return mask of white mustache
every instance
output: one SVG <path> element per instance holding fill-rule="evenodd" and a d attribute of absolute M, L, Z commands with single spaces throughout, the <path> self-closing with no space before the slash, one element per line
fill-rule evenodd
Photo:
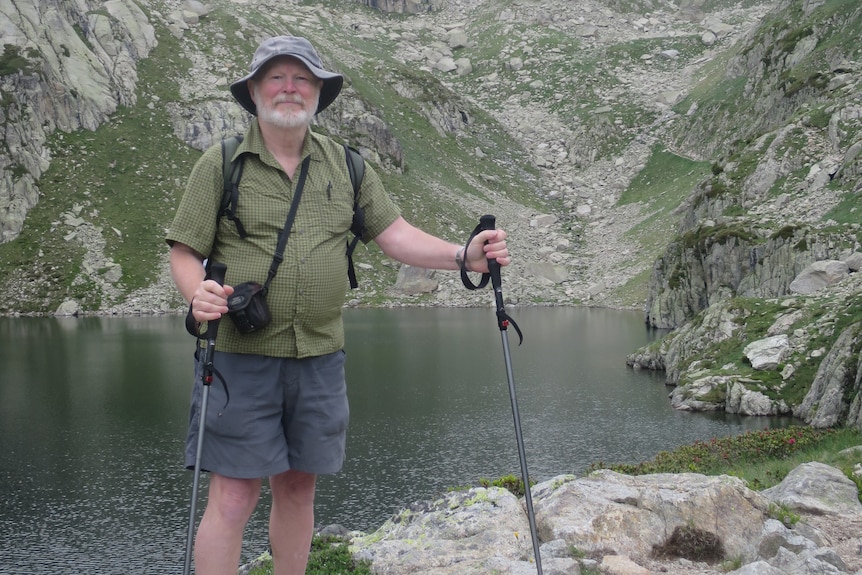
<path fill-rule="evenodd" d="M 283 103 L 293 103 L 301 105 L 305 104 L 301 98 L 288 96 L 277 96 L 273 101 L 274 104 Z"/>

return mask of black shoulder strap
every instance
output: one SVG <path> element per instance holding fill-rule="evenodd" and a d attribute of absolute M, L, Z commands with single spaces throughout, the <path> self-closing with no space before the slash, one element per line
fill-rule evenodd
<path fill-rule="evenodd" d="M 351 288 L 356 289 L 358 285 L 352 257 L 353 252 L 357 244 L 364 234 L 365 228 L 365 223 L 364 212 L 362 208 L 359 204 L 359 193 L 364 175 L 365 168 L 364 160 L 359 152 L 346 144 L 344 146 L 347 166 L 354 192 L 353 221 L 350 229 L 354 236 L 347 244 L 348 270 L 348 276 Z"/>
<path fill-rule="evenodd" d="M 299 177 L 294 192 L 294 196 L 286 220 L 285 224 L 280 233 L 275 253 L 270 268 L 267 279 L 263 287 L 264 296 L 268 292 L 268 288 L 284 258 L 284 252 L 292 227 L 306 180 L 311 160 L 311 156 L 307 156 L 301 164 Z"/>
<path fill-rule="evenodd" d="M 218 217 L 225 216 L 236 225 L 237 231 L 241 238 L 245 238 L 247 234 L 241 222 L 236 216 L 239 191 L 238 187 L 244 167 L 244 155 L 239 156 L 234 162 L 233 157 L 243 138 L 241 134 L 222 140 L 223 180 L 223 195 Z"/>

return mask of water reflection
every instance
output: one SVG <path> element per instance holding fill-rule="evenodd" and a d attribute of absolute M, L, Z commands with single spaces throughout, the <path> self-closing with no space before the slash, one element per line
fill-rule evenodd
<path fill-rule="evenodd" d="M 176 573 L 183 560 L 191 476 L 180 468 L 191 380 L 192 341 L 184 331 L 181 317 L 60 319 L 0 318 L 0 486 L 5 494 L 0 500 L 0 573 L 110 573 L 162 573 Z M 347 464 L 341 474 L 321 479 L 318 491 L 317 522 L 370 530 L 411 501 L 430 498 L 445 489 L 520 471 L 500 339 L 493 309 L 424 310 L 347 310 L 348 379 L 351 409 Z M 788 423 L 784 420 L 675 412 L 670 407 L 662 375 L 628 370 L 623 357 L 658 334 L 645 330 L 640 314 L 591 309 L 531 309 L 509 309 L 526 335 L 522 347 L 511 333 L 511 353 L 531 478 L 541 480 L 562 473 L 581 473 L 591 462 L 635 462 L 695 440 Z M 248 561 L 266 548 L 266 496 L 249 526 L 243 556 Z"/>

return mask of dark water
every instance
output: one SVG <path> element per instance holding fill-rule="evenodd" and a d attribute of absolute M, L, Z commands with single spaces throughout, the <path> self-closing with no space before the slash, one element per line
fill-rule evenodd
<path fill-rule="evenodd" d="M 192 373 L 192 342 L 178 317 L 58 319 L 0 318 L 0 574 L 180 573 L 182 567 L 192 478 L 181 463 Z M 477 484 L 480 479 L 520 473 L 501 337 L 491 309 L 347 310 L 347 365 L 351 412 L 347 460 L 342 473 L 319 479 L 316 521 L 370 531 L 410 502 L 430 498 L 451 487 Z M 748 430 L 787 425 L 789 420 L 675 412 L 670 407 L 662 375 L 627 369 L 624 356 L 660 334 L 646 330 L 640 313 L 574 308 L 517 308 L 509 310 L 525 333 L 522 347 L 513 329 L 507 332 L 531 480 L 541 481 L 562 473 L 581 473 L 593 462 L 636 462 L 695 440 L 734 435 Z M 247 561 L 266 549 L 266 493 L 248 528 L 243 557 Z M 199 507 L 205 506 L 205 478 Z"/>

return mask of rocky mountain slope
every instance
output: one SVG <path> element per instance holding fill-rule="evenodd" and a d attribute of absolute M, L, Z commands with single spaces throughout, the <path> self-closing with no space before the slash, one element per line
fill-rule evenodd
<path fill-rule="evenodd" d="M 590 0 L 576 3 L 547 0 L 272 1 L 122 0 L 0 0 L 0 25 L 5 43 L 0 63 L 0 110 L 5 144 L 0 150 L 0 286 L 10 296 L 0 303 L 0 313 L 166 313 L 183 309 L 167 273 L 163 235 L 192 164 L 205 147 L 244 127 L 249 118 L 230 99 L 226 86 L 244 72 L 257 41 L 276 32 L 306 35 L 348 80 L 343 96 L 319 118 L 317 128 L 356 145 L 378 170 L 408 219 L 455 241 L 463 241 L 482 213 L 493 213 L 508 232 L 515 261 L 505 272 L 505 294 L 511 305 L 597 305 L 643 309 L 649 326 L 681 329 L 661 347 L 634 354 L 631 365 L 665 369 L 689 408 L 737 409 L 740 413 L 809 407 L 798 414 L 814 422 L 824 394 L 839 396 L 823 421 L 859 421 L 859 377 L 855 270 L 859 269 L 858 195 L 862 187 L 860 64 L 862 8 L 849 0 Z M 372 247 L 357 255 L 361 288 L 350 294 L 351 305 L 489 305 L 489 295 L 464 291 L 456 274 L 399 269 Z M 767 336 L 770 327 L 793 339 L 792 349 L 758 370 L 740 349 Z M 834 384 L 816 384 L 817 369 L 842 334 L 844 342 L 821 376 Z M 799 311 L 792 321 L 776 322 L 782 311 Z M 719 318 L 717 330 L 698 328 Z"/>
<path fill-rule="evenodd" d="M 138 138 L 158 141 L 170 136 L 197 151 L 243 126 L 247 119 L 231 101 L 225 86 L 243 70 L 258 39 L 270 33 L 297 33 L 313 38 L 330 64 L 348 74 L 349 88 L 336 107 L 319 119 L 321 128 L 356 144 L 394 178 L 420 180 L 391 185 L 407 213 L 455 240 L 464 239 L 478 214 L 492 212 L 510 232 L 516 262 L 507 274 L 509 296 L 515 301 L 641 306 L 645 295 L 644 275 L 674 230 L 663 225 L 649 245 L 629 234 L 638 223 L 652 229 L 652 211 L 639 203 L 620 205 L 621 194 L 646 163 L 677 114 L 670 107 L 692 87 L 705 68 L 762 19 L 772 3 L 636 6 L 645 12 L 620 12 L 612 2 L 487 2 L 395 3 L 377 6 L 414 14 L 395 16 L 354 3 L 142 2 L 115 0 L 102 4 L 2 1 L 0 8 L 7 47 L 4 56 L 13 73 L 3 75 L 6 145 L 0 223 L 4 240 L 0 263 L 7 271 L 5 287 L 23 296 L 4 311 L 52 312 L 66 300 L 66 310 L 164 309 L 175 304 L 161 261 L 153 260 L 147 278 L 134 271 L 137 259 L 164 251 L 153 233 L 142 243 L 118 216 L 107 215 L 95 195 L 129 195 L 130 189 L 110 189 L 113 172 L 125 169 L 106 130 L 121 119 L 126 107 L 168 113 L 164 120 L 142 124 Z M 118 183 L 166 196 L 149 228 L 165 227 L 186 171 L 159 174 L 167 161 L 187 168 L 193 158 L 172 140 L 163 159 L 140 143 L 126 162 L 143 177 Z M 453 304 L 476 302 L 445 274 L 430 302 Z M 355 299 L 391 298 L 392 274 L 384 274 Z M 78 139 L 82 130 L 94 130 L 100 150 L 62 137 L 68 131 Z M 86 156 L 105 164 L 104 170 L 76 177 Z M 42 221 L 31 211 L 40 202 L 53 203 Z M 60 184 L 53 198 L 43 174 L 53 168 L 49 178 Z M 49 233 L 60 236 L 57 246 L 38 246 Z M 149 80 L 149 64 L 166 77 Z M 380 261 L 371 257 L 372 273 L 380 274 Z M 59 269 L 52 279 L 44 267 L 53 263 Z M 165 95 L 160 81 L 176 85 Z M 413 188 L 401 199 L 398 187 Z M 68 255 L 69 242 L 79 249 Z"/>

